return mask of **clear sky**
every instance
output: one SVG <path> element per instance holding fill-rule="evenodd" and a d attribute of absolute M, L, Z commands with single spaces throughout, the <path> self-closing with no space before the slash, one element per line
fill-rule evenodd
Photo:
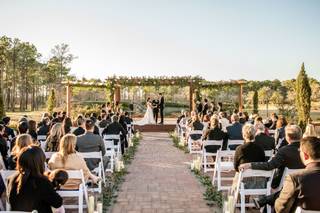
<path fill-rule="evenodd" d="M 250 79 L 260 80 L 269 79 L 288 79 L 295 78 L 302 62 L 305 61 L 307 73 L 311 76 L 320 79 L 320 0 L 185 0 L 42 0 L 0 0 L 0 34 L 18 38 L 34 43 L 46 59 L 50 56 L 50 50 L 54 45 L 62 42 L 70 45 L 72 53 L 79 57 L 71 65 L 71 72 L 79 77 L 92 77 L 104 79 L 108 75 L 148 76 L 171 75 L 199 75 L 209 80 Z"/>

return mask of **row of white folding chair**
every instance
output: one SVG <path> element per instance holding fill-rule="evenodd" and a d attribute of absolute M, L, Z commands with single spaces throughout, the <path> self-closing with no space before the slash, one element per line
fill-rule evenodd
<path fill-rule="evenodd" d="M 216 157 L 215 163 L 213 176 L 212 181 L 212 185 L 217 187 L 218 190 L 228 190 L 231 188 L 231 184 L 229 185 L 222 185 L 222 181 L 232 181 L 233 179 L 233 177 L 223 177 L 222 174 L 223 173 L 234 171 L 234 164 L 233 160 L 235 153 L 235 151 L 225 150 L 218 150 Z"/>
<path fill-rule="evenodd" d="M 214 171 L 214 169 L 210 167 L 215 165 L 215 161 L 210 162 L 209 160 L 208 162 L 208 157 L 215 157 L 217 154 L 218 150 L 221 150 L 223 144 L 223 140 L 207 140 L 203 142 L 202 155 L 202 161 L 205 173 L 209 171 Z M 206 146 L 219 146 L 219 147 L 215 153 L 209 152 L 206 151 Z"/>
<path fill-rule="evenodd" d="M 244 144 L 244 140 L 236 140 L 228 139 L 227 144 L 227 148 L 229 151 L 230 149 L 231 151 L 230 146 L 238 146 Z"/>
<path fill-rule="evenodd" d="M 85 159 L 96 159 L 100 160 L 98 167 L 93 170 L 98 176 L 99 177 L 101 178 L 105 185 L 105 172 L 104 168 L 102 152 L 101 151 L 99 152 L 80 152 L 79 154 Z M 93 188 L 92 187 L 93 191 L 97 191 L 99 193 L 103 192 L 102 191 L 102 182 L 100 181 L 97 188 Z"/>
<path fill-rule="evenodd" d="M 245 213 L 245 208 L 248 207 L 255 207 L 254 203 L 246 203 L 246 201 L 245 197 L 249 195 L 249 196 L 254 195 L 252 196 L 265 195 L 270 195 L 271 193 L 271 184 L 274 173 L 274 170 L 269 171 L 261 170 L 257 170 L 247 169 L 249 170 L 244 170 L 239 172 L 236 188 L 235 190 L 231 192 L 234 198 L 234 206 L 235 208 L 240 206 L 240 211 L 241 213 Z M 266 187 L 251 189 L 247 189 L 244 187 L 245 183 L 244 182 L 244 178 L 248 178 L 251 177 L 263 177 L 267 179 Z M 268 204 L 267 209 L 267 213 L 271 213 L 271 208 Z M 237 204 L 238 199 L 238 195 L 240 195 L 240 204 L 241 205 Z"/>

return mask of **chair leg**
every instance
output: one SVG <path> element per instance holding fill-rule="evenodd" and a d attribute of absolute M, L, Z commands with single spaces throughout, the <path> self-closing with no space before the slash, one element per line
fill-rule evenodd
<path fill-rule="evenodd" d="M 83 198 L 84 194 L 79 192 L 78 203 L 79 201 L 78 208 L 79 208 L 78 211 L 79 213 L 83 213 Z M 87 207 L 88 209 L 88 204 Z"/>
<path fill-rule="evenodd" d="M 207 171 L 207 157 L 205 153 L 203 154 L 204 168 L 204 173 L 208 172 Z"/>
<path fill-rule="evenodd" d="M 241 204 L 240 202 L 241 208 L 241 213 L 245 213 L 245 204 L 246 200 L 245 202 L 245 197 L 244 193 L 240 193 L 240 200 Z"/>

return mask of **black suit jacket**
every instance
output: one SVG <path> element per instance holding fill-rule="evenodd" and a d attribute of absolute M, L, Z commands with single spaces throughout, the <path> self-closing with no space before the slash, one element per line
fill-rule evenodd
<path fill-rule="evenodd" d="M 265 135 L 267 134 L 261 133 L 255 136 L 255 140 L 254 143 L 258 145 L 264 150 L 274 150 L 275 148 L 275 139 L 272 137 Z"/>
<path fill-rule="evenodd" d="M 270 170 L 277 169 L 274 175 L 274 178 L 272 183 L 272 187 L 274 188 L 278 187 L 279 184 L 281 180 L 283 173 L 285 167 L 288 167 L 290 169 L 301 169 L 305 167 L 305 166 L 302 162 L 300 156 L 299 148 L 300 146 L 300 142 L 294 142 L 281 148 L 278 151 L 275 155 L 271 160 L 267 162 L 263 162 L 253 163 L 251 165 L 252 169 L 265 170 Z"/>
<path fill-rule="evenodd" d="M 203 105 L 202 114 L 205 115 L 206 115 L 209 108 L 208 103 L 206 103 Z"/>
<path fill-rule="evenodd" d="M 107 135 L 120 134 L 121 131 L 122 134 L 121 138 L 124 138 L 126 136 L 127 132 L 119 122 L 114 122 L 110 124 L 103 130 L 102 135 L 102 136 Z"/>
<path fill-rule="evenodd" d="M 160 99 L 159 108 L 162 109 L 164 108 L 164 99 L 163 95 Z"/>
<path fill-rule="evenodd" d="M 320 211 L 320 198 L 319 194 L 320 190 L 320 186 L 319 182 L 320 178 L 320 162 L 311 163 L 307 165 L 306 169 L 293 174 L 287 176 L 285 180 L 284 185 L 279 197 L 275 203 L 275 209 L 277 213 L 288 213 L 295 212 L 297 206 L 300 206 L 302 209 Z"/>
<path fill-rule="evenodd" d="M 153 107 L 156 107 L 154 108 L 153 108 L 153 112 L 156 113 L 160 112 L 159 111 L 159 106 L 160 108 L 159 104 L 160 106 L 159 100 L 153 100 L 152 103 Z"/>
<path fill-rule="evenodd" d="M 221 130 L 222 129 L 215 127 L 217 128 L 215 128 L 208 130 L 205 136 L 205 139 L 210 140 L 223 140 L 223 142 L 222 147 L 226 140 L 226 133 Z M 206 146 L 205 148 L 207 152 L 215 153 L 220 147 L 213 145 L 209 145 L 211 146 Z"/>

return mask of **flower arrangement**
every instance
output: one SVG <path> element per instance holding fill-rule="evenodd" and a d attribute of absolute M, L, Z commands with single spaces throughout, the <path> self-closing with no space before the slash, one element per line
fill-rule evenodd
<path fill-rule="evenodd" d="M 193 161 L 191 164 L 191 170 L 200 171 L 201 167 L 201 157 L 199 156 L 194 160 Z"/>

